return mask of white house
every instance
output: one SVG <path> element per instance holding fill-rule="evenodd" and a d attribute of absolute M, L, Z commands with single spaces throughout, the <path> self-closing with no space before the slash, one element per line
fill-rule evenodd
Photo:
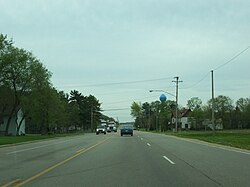
<path fill-rule="evenodd" d="M 24 135 L 25 133 L 25 119 L 23 119 L 23 113 L 21 109 L 19 108 L 16 113 L 17 114 L 13 116 L 11 120 L 8 132 L 8 134 L 13 135 L 17 135 L 17 131 L 18 127 L 17 127 L 20 123 L 20 129 L 18 135 Z M 9 116 L 8 115 L 9 112 L 5 111 L 1 116 L 0 125 L 0 134 L 4 134 L 5 132 L 5 131 Z"/>
<path fill-rule="evenodd" d="M 191 116 L 190 118 L 191 110 L 189 109 L 183 109 L 179 112 L 178 119 L 178 128 L 185 129 L 190 129 L 191 127 Z M 173 126 L 174 126 L 176 119 L 176 115 L 175 112 L 172 116 L 172 122 Z"/>

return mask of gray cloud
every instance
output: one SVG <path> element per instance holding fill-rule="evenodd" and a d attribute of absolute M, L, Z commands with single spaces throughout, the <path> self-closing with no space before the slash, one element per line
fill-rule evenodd
<path fill-rule="evenodd" d="M 49 70 L 53 72 L 52 82 L 56 87 L 66 90 L 77 89 L 87 95 L 91 93 L 97 96 L 103 104 L 103 108 L 129 108 L 132 101 L 152 101 L 158 99 L 158 93 L 148 93 L 149 88 L 167 89 L 174 92 L 175 88 L 172 79 L 161 81 L 122 85 L 115 85 L 103 87 L 85 87 L 81 85 L 115 82 L 154 79 L 179 75 L 184 82 L 180 86 L 180 99 L 181 105 L 185 106 L 187 99 L 196 96 L 202 98 L 204 103 L 210 98 L 210 70 L 220 66 L 249 45 L 250 21 L 250 13 L 248 9 L 250 2 L 243 0 L 236 1 L 232 0 L 191 1 L 177 0 L 88 0 L 57 1 L 39 0 L 34 1 L 28 0 L 21 1 L 17 0 L 8 1 L 2 0 L 0 4 L 0 22 L 1 32 L 14 39 L 16 45 L 31 51 L 46 64 Z M 240 97 L 249 97 L 249 51 L 247 51 L 231 63 L 215 72 L 216 95 L 223 94 L 231 97 L 235 100 Z M 129 111 L 108 112 L 111 116 L 118 117 L 123 121 L 130 120 Z M 208 75 L 198 85 L 192 86 L 205 76 Z"/>

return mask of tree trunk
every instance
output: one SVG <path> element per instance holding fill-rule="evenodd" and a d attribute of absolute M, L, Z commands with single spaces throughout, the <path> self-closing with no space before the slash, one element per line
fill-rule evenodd
<path fill-rule="evenodd" d="M 16 134 L 18 137 L 20 129 L 20 128 L 22 124 L 23 120 L 24 122 L 25 116 L 24 114 L 20 122 L 19 123 L 18 125 L 16 122 L 17 126 L 17 130 Z M 22 134 L 21 133 L 21 135 L 22 135 Z"/>
<path fill-rule="evenodd" d="M 17 94 L 15 94 L 15 100 L 14 98 L 15 101 L 9 117 L 6 125 L 5 132 L 5 136 L 9 135 L 8 130 L 9 132 L 9 128 L 11 121 L 11 120 L 15 113 L 18 106 L 19 106 L 20 102 L 18 98 Z"/>
<path fill-rule="evenodd" d="M 8 118 L 5 130 L 5 136 L 9 135 L 9 128 L 11 121 L 11 120 L 14 115 L 16 108 L 16 106 L 14 105 Z"/>

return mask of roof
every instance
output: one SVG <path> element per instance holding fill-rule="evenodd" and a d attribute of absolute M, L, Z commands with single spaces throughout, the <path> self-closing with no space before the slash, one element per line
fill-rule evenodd
<path fill-rule="evenodd" d="M 191 112 L 191 110 L 189 109 L 184 109 L 180 111 L 181 118 L 182 117 L 188 117 Z"/>
<path fill-rule="evenodd" d="M 180 110 L 178 114 L 179 117 L 189 117 L 190 113 L 192 112 L 190 109 L 186 109 L 184 108 Z M 172 113 L 172 118 L 175 118 L 176 117 L 176 113 Z"/>

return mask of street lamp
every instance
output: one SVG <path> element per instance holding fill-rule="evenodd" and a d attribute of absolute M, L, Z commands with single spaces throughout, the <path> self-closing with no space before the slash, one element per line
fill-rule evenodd
<path fill-rule="evenodd" d="M 175 95 L 169 92 L 162 90 L 149 90 L 149 92 L 163 92 L 174 97 L 177 97 Z"/>
<path fill-rule="evenodd" d="M 178 123 L 177 125 L 178 119 L 177 121 L 178 117 L 178 95 L 177 97 L 178 91 L 176 95 L 173 94 L 163 90 L 149 90 L 149 92 L 163 92 L 174 97 L 175 97 L 176 103 L 176 113 L 175 128 L 175 132 L 177 132 L 177 128 L 178 126 L 177 127 Z"/>

